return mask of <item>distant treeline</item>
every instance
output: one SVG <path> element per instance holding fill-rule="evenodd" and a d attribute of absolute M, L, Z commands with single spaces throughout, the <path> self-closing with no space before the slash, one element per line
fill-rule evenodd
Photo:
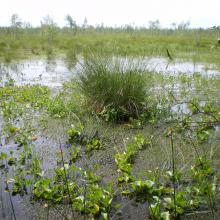
<path fill-rule="evenodd" d="M 62 30 L 72 29 L 73 30 L 77 29 L 82 30 L 88 29 L 86 30 L 92 30 L 119 31 L 124 30 L 122 31 L 138 30 L 142 31 L 143 30 L 170 30 L 171 32 L 175 30 L 190 30 L 188 29 L 195 30 L 205 30 L 209 29 L 216 30 L 220 30 L 220 25 L 218 26 L 214 26 L 207 28 L 191 28 L 190 25 L 190 21 L 182 22 L 179 23 L 173 22 L 170 25 L 170 27 L 162 28 L 162 27 L 159 20 L 151 21 L 148 22 L 148 25 L 144 26 L 136 26 L 133 24 L 126 24 L 122 26 L 105 26 L 104 23 L 93 25 L 89 24 L 87 18 L 85 17 L 83 24 L 77 24 L 75 20 L 69 14 L 65 16 L 66 25 L 63 27 L 58 26 L 51 16 L 48 15 L 41 20 L 40 22 L 40 26 L 38 27 L 33 27 L 30 22 L 23 22 L 21 18 L 20 18 L 18 14 L 13 14 L 10 20 L 12 25 L 8 26 L 1 26 L 0 24 L 0 29 L 7 30 L 12 28 L 29 29 L 34 29 L 36 30 L 44 28 L 46 26 L 48 26 Z"/>

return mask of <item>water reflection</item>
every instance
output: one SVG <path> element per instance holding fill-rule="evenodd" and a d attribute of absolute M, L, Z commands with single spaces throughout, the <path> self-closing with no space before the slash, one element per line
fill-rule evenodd
<path fill-rule="evenodd" d="M 65 59 L 43 59 L 22 61 L 17 63 L 8 64 L 0 63 L 0 85 L 5 83 L 10 78 L 14 79 L 16 85 L 35 84 L 39 84 L 48 86 L 53 87 L 58 87 L 62 86 L 62 83 L 68 81 L 73 77 L 74 73 L 77 73 L 79 70 L 80 63 L 83 63 L 83 58 L 78 58 L 74 52 L 75 51 L 71 51 L 66 54 Z M 118 57 L 113 57 L 111 62 L 116 62 L 120 64 L 122 69 L 126 69 L 136 67 L 146 70 L 160 73 L 167 74 L 175 75 L 181 73 L 191 74 L 198 73 L 207 76 L 220 75 L 220 69 L 216 65 L 212 64 L 195 63 L 191 62 L 185 62 L 178 60 L 170 62 L 168 59 L 162 58 L 146 58 L 148 57 L 140 58 Z"/>
<path fill-rule="evenodd" d="M 75 65 L 76 66 L 78 59 L 76 52 L 72 50 L 68 50 L 66 53 L 65 58 L 65 63 L 68 69 L 70 70 L 74 69 Z"/>
<path fill-rule="evenodd" d="M 73 74 L 67 67 L 64 61 L 62 60 L 32 60 L 28 61 L 25 61 L 21 63 L 10 64 L 10 65 L 1 64 L 0 69 L 0 77 L 1 81 L 0 83 L 3 84 L 9 80 L 10 78 L 14 79 L 16 85 L 34 84 L 38 84 L 45 85 L 51 87 L 58 87 L 62 86 L 62 83 L 68 80 L 70 80 Z"/>

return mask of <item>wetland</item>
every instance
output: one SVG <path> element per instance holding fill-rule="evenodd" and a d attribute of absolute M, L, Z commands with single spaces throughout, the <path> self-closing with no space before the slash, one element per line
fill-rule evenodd
<path fill-rule="evenodd" d="M 219 47 L 214 40 L 215 30 L 135 30 L 79 28 L 76 33 L 71 30 L 55 28 L 42 35 L 40 29 L 7 29 L 1 28 L 0 33 L 0 155 L 0 219 L 153 219 L 157 220 L 180 219 L 218 219 L 220 202 L 220 184 L 219 180 L 220 152 L 219 146 L 220 136 L 220 101 L 219 97 L 220 85 Z M 173 57 L 167 57 L 167 48 Z"/>

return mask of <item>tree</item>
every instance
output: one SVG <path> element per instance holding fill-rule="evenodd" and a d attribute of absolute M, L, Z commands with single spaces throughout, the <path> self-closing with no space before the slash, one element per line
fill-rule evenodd
<path fill-rule="evenodd" d="M 12 32 L 15 36 L 17 39 L 19 31 L 19 30 L 22 26 L 22 22 L 18 15 L 19 14 L 12 14 L 11 18 L 11 22 Z"/>
<path fill-rule="evenodd" d="M 160 27 L 160 23 L 158 19 L 154 21 L 149 21 L 149 28 L 152 29 L 159 29 Z"/>
<path fill-rule="evenodd" d="M 86 17 L 84 19 L 83 26 L 82 26 L 84 29 L 88 27 L 88 21 Z"/>
<path fill-rule="evenodd" d="M 70 15 L 68 15 L 70 14 L 66 15 L 65 19 L 67 22 L 67 26 L 72 30 L 73 30 L 74 35 L 75 35 L 77 31 L 77 27 L 76 23 Z"/>
<path fill-rule="evenodd" d="M 46 16 L 46 18 L 45 16 L 41 22 L 42 35 L 43 35 L 47 36 L 49 41 L 52 41 L 53 40 L 56 33 L 57 27 L 57 25 L 49 15 Z"/>
<path fill-rule="evenodd" d="M 70 14 L 66 15 L 65 19 L 67 22 L 68 27 L 72 29 L 75 28 L 76 28 L 76 23 L 70 15 L 68 15 Z"/>
<path fill-rule="evenodd" d="M 58 25 L 53 21 L 52 16 L 51 18 L 48 14 L 47 16 L 43 18 L 43 21 L 41 21 L 41 25 L 53 27 L 56 27 Z"/>
<path fill-rule="evenodd" d="M 16 28 L 21 28 L 22 24 L 22 22 L 18 15 L 19 14 L 13 14 L 11 17 L 11 27 Z"/>
<path fill-rule="evenodd" d="M 23 26 L 22 24 L 23 28 L 28 29 L 32 28 L 32 26 L 30 22 L 23 22 Z"/>
<path fill-rule="evenodd" d="M 177 25 L 175 22 L 172 22 L 171 24 L 171 28 L 175 30 Z"/>
<path fill-rule="evenodd" d="M 183 30 L 188 29 L 190 25 L 190 21 L 186 21 L 188 22 L 180 22 L 182 23 L 178 24 L 178 28 L 179 30 Z"/>

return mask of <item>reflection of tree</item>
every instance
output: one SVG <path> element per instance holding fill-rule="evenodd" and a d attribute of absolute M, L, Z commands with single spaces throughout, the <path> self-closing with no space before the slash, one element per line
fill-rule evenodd
<path fill-rule="evenodd" d="M 66 53 L 65 63 L 66 63 L 68 69 L 70 70 L 74 68 L 77 62 L 78 61 L 76 52 L 72 49 L 71 50 L 67 50 Z"/>
<path fill-rule="evenodd" d="M 55 72 L 55 71 L 57 64 L 55 60 L 47 60 L 45 68 L 46 72 Z"/>

